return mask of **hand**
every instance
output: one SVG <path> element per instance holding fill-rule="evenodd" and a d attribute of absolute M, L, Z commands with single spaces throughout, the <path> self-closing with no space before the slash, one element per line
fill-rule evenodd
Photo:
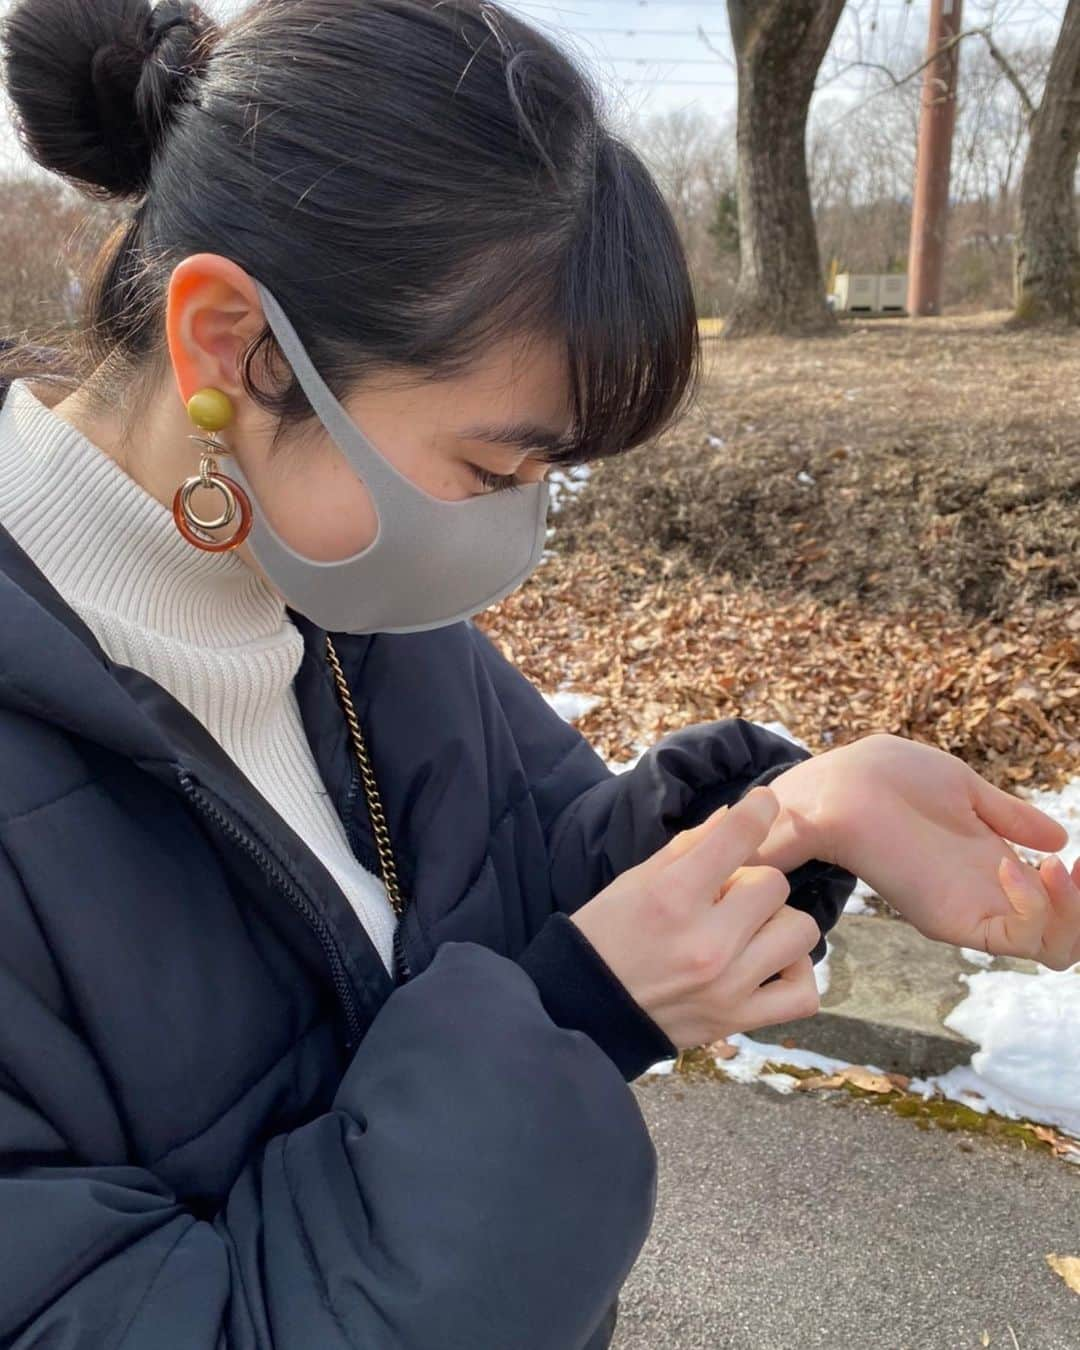
<path fill-rule="evenodd" d="M 790 889 L 786 877 L 774 868 L 741 866 L 763 843 L 780 810 L 769 787 L 753 791 L 732 809 L 720 808 L 698 827 L 682 832 L 643 863 L 620 874 L 616 881 L 571 916 L 619 980 L 679 1049 L 706 1044 L 734 1032 L 810 1016 L 818 1011 L 819 999 L 809 953 L 820 939 L 818 925 L 810 916 L 785 904 Z M 781 977 L 763 988 L 764 982 L 777 974 Z"/>
<path fill-rule="evenodd" d="M 1080 857 L 1074 864 L 1071 874 L 1058 856 L 1044 858 L 1037 869 L 1021 865 L 1017 859 L 1003 859 L 1001 866 L 1002 887 L 1018 916 L 1018 923 L 1027 923 L 1035 933 L 1046 928 L 1049 915 L 1055 911 L 1062 916 L 1072 915 L 1076 924 L 1080 929 Z M 1080 941 L 1076 942 L 1071 954 L 1058 969 L 1068 969 L 1080 960 Z M 981 950 L 991 951 L 983 942 Z"/>
<path fill-rule="evenodd" d="M 1006 840 L 1043 852 L 1062 848 L 1068 838 L 1064 828 L 1033 806 L 991 785 L 956 758 L 938 749 L 893 736 L 874 735 L 795 766 L 771 784 L 782 806 L 775 841 L 768 839 L 755 860 L 791 870 L 793 858 L 820 857 L 852 870 L 927 937 L 960 946 L 1034 959 L 1053 969 L 1067 969 L 1080 958 L 1080 909 L 1048 863 L 1043 865 L 1056 880 L 1046 903 L 1036 903 L 1032 888 L 1035 869 L 1017 859 Z M 1006 886 L 1002 866 L 1012 860 L 1021 879 Z"/>

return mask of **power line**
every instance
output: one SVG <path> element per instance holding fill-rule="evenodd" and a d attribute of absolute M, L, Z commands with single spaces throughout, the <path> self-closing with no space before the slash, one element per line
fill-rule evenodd
<path fill-rule="evenodd" d="M 621 84 L 648 85 L 655 88 L 662 87 L 677 87 L 689 86 L 706 87 L 714 89 L 723 88 L 734 88 L 735 84 L 727 84 L 720 82 L 704 80 L 655 80 L 632 77 L 620 79 Z"/>
<path fill-rule="evenodd" d="M 656 64 L 668 66 L 685 65 L 702 65 L 713 67 L 724 64 L 714 58 L 684 58 L 642 57 L 624 56 L 605 54 L 602 59 L 610 62 L 646 65 Z"/>
<path fill-rule="evenodd" d="M 605 4 L 620 3 L 629 4 L 640 9 L 664 7 L 677 7 L 685 10 L 699 8 L 717 12 L 726 13 L 725 0 L 569 0 L 565 5 L 557 0 L 510 0 L 512 7 L 536 7 L 554 9 L 563 14 L 573 14 L 575 6 L 580 3 L 600 3 Z"/>
<path fill-rule="evenodd" d="M 698 29 L 665 29 L 653 28 L 641 29 L 610 27 L 595 27 L 587 28 L 575 26 L 572 31 L 576 34 L 582 33 L 619 35 L 629 37 L 679 36 L 698 37 Z M 712 40 L 724 40 L 727 34 L 704 34 Z"/>
<path fill-rule="evenodd" d="M 606 5 L 623 4 L 639 9 L 663 7 L 674 7 L 686 10 L 698 9 L 726 14 L 726 0 L 564 0 L 519 0 L 507 0 L 511 7 L 545 8 L 557 11 L 561 14 L 572 16 L 576 5 L 598 3 Z M 993 31 L 1009 28 L 1032 28 L 1040 22 L 1037 18 L 1030 17 L 1005 20 L 992 24 Z M 910 6 L 904 4 L 893 10 L 884 11 L 885 15 L 905 16 L 910 13 Z M 874 22 L 875 30 L 881 31 L 882 21 L 880 13 Z M 697 30 L 686 30 L 689 34 Z M 1052 18 L 1047 12 L 1046 19 Z"/>

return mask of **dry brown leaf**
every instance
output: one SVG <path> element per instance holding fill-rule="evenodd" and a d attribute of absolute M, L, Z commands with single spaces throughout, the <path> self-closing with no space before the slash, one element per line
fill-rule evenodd
<path fill-rule="evenodd" d="M 910 1080 L 901 1075 L 889 1075 L 875 1073 L 863 1066 L 851 1065 L 842 1067 L 834 1073 L 812 1075 L 800 1080 L 798 1086 L 803 1089 L 824 1088 L 838 1088 L 847 1082 L 865 1091 L 883 1094 L 903 1089 Z M 892 1080 L 903 1079 L 903 1084 Z"/>
<path fill-rule="evenodd" d="M 812 1075 L 799 1080 L 796 1084 L 797 1088 L 805 1090 L 819 1088 L 840 1088 L 846 1080 L 842 1074 L 834 1074 L 832 1075 Z"/>
<path fill-rule="evenodd" d="M 738 716 L 760 721 L 781 721 L 818 751 L 882 730 L 926 741 L 960 757 L 994 783 L 1058 787 L 1080 769 L 1080 644 L 1076 601 L 1042 609 L 1018 607 L 1005 619 L 993 622 L 913 609 L 909 614 L 876 614 L 853 602 L 825 603 L 805 596 L 784 598 L 698 575 L 658 582 L 662 558 L 632 576 L 615 546 L 605 554 L 583 552 L 553 556 L 526 585 L 478 621 L 529 678 L 545 690 L 570 688 L 598 696 L 599 702 L 578 726 L 606 760 L 623 761 L 667 732 L 695 722 Z"/>
<path fill-rule="evenodd" d="M 1080 1154 L 1080 1147 L 1075 1140 L 1063 1135 L 1048 1127 L 1040 1125 L 1031 1125 L 1031 1131 L 1039 1140 L 1050 1145 L 1055 1156 L 1064 1157 L 1075 1154 Z"/>
<path fill-rule="evenodd" d="M 895 1086 L 886 1075 L 873 1072 L 863 1066 L 847 1066 L 838 1072 L 839 1077 L 848 1081 L 863 1090 L 878 1093 L 886 1093 L 896 1090 Z"/>
<path fill-rule="evenodd" d="M 1080 1256 L 1066 1256 L 1053 1253 L 1048 1253 L 1045 1258 L 1050 1266 L 1065 1282 L 1068 1287 L 1080 1295 Z"/>

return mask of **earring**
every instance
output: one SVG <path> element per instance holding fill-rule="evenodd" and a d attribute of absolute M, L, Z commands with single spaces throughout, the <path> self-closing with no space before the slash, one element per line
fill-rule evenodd
<path fill-rule="evenodd" d="M 176 492 L 173 503 L 174 520 L 181 535 L 196 548 L 209 552 L 222 552 L 236 548 L 248 537 L 253 519 L 250 499 L 240 484 L 217 469 L 215 456 L 232 453 L 218 438 L 217 434 L 232 422 L 234 415 L 233 403 L 223 391 L 213 388 L 204 388 L 195 393 L 187 403 L 188 415 L 199 430 L 188 438 L 203 447 L 199 473 L 186 479 Z M 223 508 L 218 518 L 203 519 L 191 508 L 190 499 L 195 490 L 201 488 L 218 490 L 223 499 Z M 215 540 L 208 532 L 229 525 L 239 513 L 240 520 L 235 533 L 225 540 Z"/>

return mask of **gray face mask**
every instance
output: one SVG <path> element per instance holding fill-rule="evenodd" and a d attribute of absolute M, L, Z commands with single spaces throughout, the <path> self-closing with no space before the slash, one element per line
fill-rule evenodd
<path fill-rule="evenodd" d="M 368 548 L 341 561 L 324 562 L 303 557 L 282 540 L 260 510 L 252 487 L 235 460 L 227 468 L 251 496 L 254 518 L 248 543 L 256 560 L 291 607 L 328 631 L 360 634 L 376 632 L 405 633 L 441 627 L 470 616 L 501 599 L 522 583 L 540 561 L 545 542 L 549 492 L 547 481 L 524 485 L 518 490 L 449 501 L 433 498 L 402 475 L 378 452 L 326 386 L 273 294 L 255 281 L 267 321 L 318 418 L 370 493 L 378 518 L 378 536 Z"/>

